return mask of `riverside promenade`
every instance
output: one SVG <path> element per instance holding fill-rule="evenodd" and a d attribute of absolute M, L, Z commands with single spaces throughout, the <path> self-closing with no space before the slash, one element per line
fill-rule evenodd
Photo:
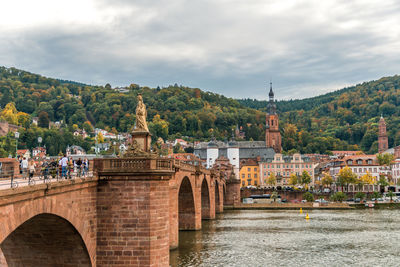
<path fill-rule="evenodd" d="M 234 206 L 224 206 L 224 209 L 229 210 L 296 210 L 300 209 L 307 210 L 315 209 L 332 210 L 340 210 L 355 209 L 347 203 L 329 203 L 322 205 L 318 203 L 313 203 L 261 203 L 241 204 Z"/>

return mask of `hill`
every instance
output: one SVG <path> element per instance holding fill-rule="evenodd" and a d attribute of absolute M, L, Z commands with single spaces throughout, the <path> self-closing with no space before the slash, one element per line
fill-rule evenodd
<path fill-rule="evenodd" d="M 315 136 L 324 137 L 334 137 L 342 140 L 349 144 L 354 144 L 359 146 L 364 152 L 377 153 L 377 139 L 378 129 L 377 122 L 382 114 L 386 120 L 389 138 L 389 147 L 400 143 L 400 129 L 399 125 L 400 119 L 400 76 L 397 75 L 392 77 L 385 77 L 375 81 L 366 82 L 357 85 L 319 96 L 300 100 L 277 101 L 277 105 L 282 123 L 284 136 L 286 131 L 293 131 L 294 126 L 296 129 L 296 133 L 293 137 L 292 145 L 286 140 L 284 149 L 300 149 L 306 147 L 301 141 L 298 145 L 293 145 L 302 138 L 298 137 L 303 132 L 307 132 Z M 238 100 L 240 104 L 263 111 L 267 101 L 260 101 L 248 99 Z"/>
<path fill-rule="evenodd" d="M 59 130 L 34 127 L 24 120 L 18 123 L 25 128 L 20 139 L 19 148 L 32 147 L 36 145 L 37 136 L 41 135 L 51 155 L 64 150 L 67 145 L 77 144 L 89 149 L 94 139 L 80 140 L 72 136 L 73 129 L 82 128 L 92 131 L 94 127 L 101 128 L 114 132 L 127 132 L 132 129 L 135 119 L 136 96 L 141 93 L 148 110 L 149 127 L 156 141 L 160 137 L 164 139 L 186 136 L 188 140 L 208 140 L 213 135 L 222 140 L 229 138 L 236 125 L 242 126 L 248 140 L 263 140 L 265 128 L 265 103 L 261 101 L 247 100 L 237 100 L 195 88 L 173 85 L 163 88 L 153 88 L 131 84 L 124 90 L 113 89 L 111 85 L 99 86 L 88 85 L 77 82 L 49 78 L 14 68 L 0 67 L 0 104 L 3 109 L 8 103 L 15 103 L 16 112 L 24 112 L 33 117 L 42 117 L 41 126 L 46 126 L 49 121 L 64 121 L 63 130 Z M 387 116 L 390 136 L 389 141 L 392 145 L 400 136 L 396 135 L 398 130 L 396 117 L 400 111 L 397 105 L 399 99 L 399 77 L 395 76 L 359 85 L 309 99 L 284 101 L 277 102 L 280 112 L 284 151 L 295 150 L 305 153 L 324 153 L 330 150 L 357 149 L 359 145 L 365 151 L 376 151 L 377 127 L 376 123 L 381 112 Z"/>

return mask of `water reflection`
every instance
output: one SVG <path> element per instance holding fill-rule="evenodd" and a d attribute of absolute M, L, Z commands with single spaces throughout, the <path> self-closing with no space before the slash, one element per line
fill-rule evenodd
<path fill-rule="evenodd" d="M 253 210 L 251 211 L 231 211 L 218 215 L 217 220 L 203 221 L 203 229 L 199 231 L 188 231 L 180 232 L 179 241 L 180 245 L 178 249 L 171 252 L 170 260 L 171 266 L 320 266 L 324 265 L 331 266 L 351 265 L 356 266 L 400 266 L 400 247 L 397 243 L 400 237 L 400 210 L 367 210 L 345 211 L 310 211 L 310 221 L 305 220 L 305 214 L 300 215 L 297 211 L 265 211 Z"/>

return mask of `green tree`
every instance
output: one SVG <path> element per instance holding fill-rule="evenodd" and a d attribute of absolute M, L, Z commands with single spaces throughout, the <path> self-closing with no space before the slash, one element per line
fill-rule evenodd
<path fill-rule="evenodd" d="M 168 122 L 162 119 L 161 118 L 159 114 L 158 114 L 154 116 L 152 122 L 149 123 L 149 127 L 150 131 L 154 136 L 156 140 L 160 137 L 166 140 L 167 138 L 168 140 L 168 135 L 169 131 L 168 126 Z"/>
<path fill-rule="evenodd" d="M 44 128 L 48 128 L 49 126 L 49 121 L 50 123 L 49 117 L 46 111 L 41 111 L 39 115 L 38 122 L 38 126 Z"/>
<path fill-rule="evenodd" d="M 380 175 L 377 184 L 384 188 L 385 187 L 389 185 L 389 183 L 384 175 Z"/>
<path fill-rule="evenodd" d="M 312 193 L 311 192 L 307 192 L 303 194 L 303 199 L 307 200 L 307 202 L 312 202 L 314 201 L 314 197 Z"/>
<path fill-rule="evenodd" d="M 355 198 L 359 198 L 362 202 L 365 197 L 365 193 L 361 192 L 357 192 L 355 195 Z"/>
<path fill-rule="evenodd" d="M 321 180 L 322 185 L 326 187 L 330 187 L 331 186 L 333 182 L 333 178 L 332 177 L 329 173 L 330 172 L 326 172 L 323 174 L 323 178 Z"/>
<path fill-rule="evenodd" d="M 390 202 L 393 202 L 393 197 L 396 195 L 392 192 L 394 191 L 389 191 L 387 194 L 387 196 L 390 198 Z"/>
<path fill-rule="evenodd" d="M 332 200 L 336 202 L 343 202 L 346 198 L 347 197 L 345 193 L 341 192 L 338 192 L 334 193 L 331 197 Z"/>
<path fill-rule="evenodd" d="M 343 186 L 347 186 L 346 187 L 350 184 L 352 184 L 356 183 L 357 179 L 357 177 L 348 166 L 346 166 L 340 170 L 337 179 L 337 183 L 342 186 L 342 192 L 343 190 Z"/>
<path fill-rule="evenodd" d="M 277 180 L 275 175 L 272 171 L 270 175 L 267 179 L 267 184 L 271 186 L 275 186 L 277 182 Z"/>
<path fill-rule="evenodd" d="M 296 186 L 298 184 L 298 180 L 299 180 L 297 175 L 294 173 L 293 172 L 290 176 L 289 184 L 292 186 Z"/>
<path fill-rule="evenodd" d="M 310 175 L 307 171 L 304 170 L 302 173 L 301 178 L 301 184 L 303 184 L 307 186 L 308 186 L 308 184 L 312 182 L 312 179 Z"/>
<path fill-rule="evenodd" d="M 381 194 L 379 192 L 375 191 L 372 193 L 372 198 L 375 199 L 375 203 L 379 202 L 378 201 L 378 198 L 382 197 L 381 196 Z"/>

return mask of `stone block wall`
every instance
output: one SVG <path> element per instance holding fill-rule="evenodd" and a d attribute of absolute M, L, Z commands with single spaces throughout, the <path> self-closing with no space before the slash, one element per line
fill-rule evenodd
<path fill-rule="evenodd" d="M 169 266 L 169 185 L 168 180 L 150 180 L 150 177 L 142 177 L 140 181 L 136 176 L 134 181 L 131 177 L 117 177 L 113 176 L 108 180 L 103 180 L 99 181 L 97 196 L 97 214 L 98 218 L 97 241 L 97 266 Z"/>

